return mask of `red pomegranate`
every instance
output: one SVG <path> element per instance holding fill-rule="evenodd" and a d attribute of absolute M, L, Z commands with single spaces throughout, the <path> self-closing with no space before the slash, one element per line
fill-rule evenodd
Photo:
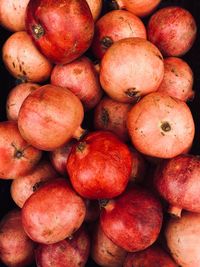
<path fill-rule="evenodd" d="M 126 191 L 116 198 L 108 201 L 102 208 L 100 216 L 100 220 L 102 229 L 109 239 L 117 245 L 122 248 L 129 252 L 134 252 L 146 249 L 148 247 L 154 243 L 158 237 L 162 224 L 162 218 L 163 218 L 161 205 L 157 198 L 151 193 L 145 189 L 140 187 L 129 185 L 126 190 Z"/>
<path fill-rule="evenodd" d="M 73 147 L 67 161 L 67 170 L 72 184 L 75 190 L 82 196 L 89 199 L 95 199 L 112 198 L 118 196 L 125 190 L 130 176 L 132 164 L 132 160 L 130 152 L 126 144 L 123 143 L 117 136 L 110 132 L 106 131 L 96 131 L 87 135 Z"/>
<path fill-rule="evenodd" d="M 57 1 L 51 0 L 30 0 L 26 10 L 26 17 L 25 19 L 26 29 L 28 33 L 32 38 L 35 44 L 42 53 L 50 60 L 54 63 L 69 63 L 82 55 L 89 47 L 93 38 L 94 28 L 94 21 L 89 7 L 86 0 L 81 0 L 77 1 L 71 0 L 61 0 Z"/>
<path fill-rule="evenodd" d="M 200 159 L 198 156 L 190 155 L 180 155 L 166 161 L 158 167 L 157 171 L 154 177 L 154 183 L 157 190 L 160 194 L 170 205 L 169 212 L 175 216 L 180 217 L 182 209 L 184 209 L 193 212 L 200 212 L 200 199 L 199 201 L 200 181 L 199 177 L 200 169 Z"/>
<path fill-rule="evenodd" d="M 148 23 L 147 29 L 148 37 L 149 41 L 156 45 L 165 56 L 181 56 L 188 52 L 188 51 L 192 46 L 196 38 L 197 30 L 197 26 L 193 16 L 189 11 L 181 7 L 175 6 L 169 6 L 159 10 L 153 14 Z"/>

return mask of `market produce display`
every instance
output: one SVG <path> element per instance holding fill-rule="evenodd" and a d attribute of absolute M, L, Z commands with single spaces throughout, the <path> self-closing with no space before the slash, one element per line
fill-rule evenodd
<path fill-rule="evenodd" d="M 199 87 L 200 83 L 200 38 L 198 32 L 200 28 L 200 5 L 199 1 L 124 0 L 0 0 L 0 37 L 1 51 L 0 74 L 1 79 L 0 104 L 0 267 L 7 267 L 195 267 L 200 267 L 200 119 L 199 105 L 200 101 Z"/>

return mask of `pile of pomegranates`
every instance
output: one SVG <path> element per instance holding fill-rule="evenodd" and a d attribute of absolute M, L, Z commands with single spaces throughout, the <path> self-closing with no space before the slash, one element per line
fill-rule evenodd
<path fill-rule="evenodd" d="M 200 27 L 199 14 L 200 6 L 198 1 L 121 0 L 0 0 L 1 85 L 0 157 L 0 267 L 90 267 L 94 266 L 113 267 L 200 267 L 200 164 L 199 111 L 198 75 L 200 38 L 197 31 Z"/>

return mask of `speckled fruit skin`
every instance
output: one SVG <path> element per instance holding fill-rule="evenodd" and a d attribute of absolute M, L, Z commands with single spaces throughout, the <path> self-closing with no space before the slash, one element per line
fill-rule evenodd
<path fill-rule="evenodd" d="M 27 7 L 25 20 L 26 30 L 31 37 L 38 48 L 49 60 L 56 64 L 60 63 L 61 64 L 68 63 L 82 55 L 90 46 L 94 32 L 94 21 L 89 6 L 85 0 L 71 0 L 67 1 L 63 0 L 56 1 L 52 0 L 30 0 Z"/>
<path fill-rule="evenodd" d="M 73 147 L 67 161 L 67 170 L 72 184 L 75 190 L 82 196 L 89 199 L 94 199 L 111 198 L 121 194 L 125 189 L 127 185 L 131 171 L 132 164 L 132 160 L 130 152 L 126 144 L 125 144 L 116 136 L 112 133 L 107 131 L 97 131 L 88 134 L 79 142 Z"/>
<path fill-rule="evenodd" d="M 38 189 L 35 193 L 31 195 L 25 203 L 22 209 L 22 221 L 24 229 L 30 238 L 36 242 L 44 244 L 52 244 L 63 240 L 71 235 L 82 225 L 85 216 L 86 210 L 84 202 L 81 197 L 77 195 L 66 180 L 62 178 L 58 178 L 48 182 Z"/>
<path fill-rule="evenodd" d="M 38 84 L 26 82 L 27 83 L 22 83 L 12 88 L 9 92 L 6 103 L 6 112 L 8 120 L 12 120 L 17 121 L 18 119 L 18 115 L 20 108 L 22 104 L 25 99 L 31 92 L 40 87 L 40 85 Z"/>
<path fill-rule="evenodd" d="M 74 233 L 71 237 L 50 245 L 39 244 L 35 251 L 35 255 L 37 266 L 46 267 L 84 267 L 87 261 L 89 255 L 90 249 L 90 239 L 85 229 L 82 227 Z"/>
<path fill-rule="evenodd" d="M 103 56 L 108 48 L 115 42 L 122 39 L 129 37 L 138 37 L 146 39 L 147 37 L 146 29 L 141 19 L 136 16 L 129 11 L 121 10 L 115 10 L 107 13 L 98 20 L 95 25 L 95 31 L 94 36 L 91 47 L 93 53 L 97 58 L 102 59 Z"/>
<path fill-rule="evenodd" d="M 124 262 L 123 267 L 149 267 L 160 267 L 178 267 L 178 266 L 170 256 L 170 255 L 165 252 L 161 247 L 155 245 L 146 249 L 146 250 L 133 253 L 128 253 L 128 254 Z"/>
<path fill-rule="evenodd" d="M 113 243 L 104 233 L 99 222 L 98 222 L 95 227 L 94 231 L 93 231 L 91 247 L 91 256 L 96 263 L 100 266 L 113 267 L 120 267 L 122 266 L 126 256 L 127 252 L 122 248 Z"/>
<path fill-rule="evenodd" d="M 0 123 L 0 179 L 16 179 L 22 175 L 26 175 L 33 170 L 40 160 L 42 155 L 42 152 L 29 144 L 23 139 L 18 129 L 17 123 L 14 121 L 4 121 Z"/>
<path fill-rule="evenodd" d="M 126 191 L 116 198 L 109 201 L 107 205 L 102 209 L 100 216 L 100 220 L 101 226 L 105 234 L 117 245 L 129 252 L 134 252 L 145 249 L 154 243 L 158 237 L 162 224 L 163 217 L 161 204 L 157 198 L 144 188 L 139 187 L 131 185 L 127 187 Z"/>
<path fill-rule="evenodd" d="M 130 37 L 115 42 L 106 52 L 103 57 L 101 61 L 100 70 L 100 82 L 107 95 L 113 99 L 120 102 L 129 103 L 134 103 L 140 99 L 143 96 L 157 90 L 163 78 L 164 72 L 164 67 L 163 58 L 160 52 L 157 47 L 150 42 L 142 38 L 136 37 Z"/>
<path fill-rule="evenodd" d="M 18 178 L 13 180 L 10 189 L 10 191 L 12 198 L 17 205 L 21 208 L 22 208 L 26 200 L 41 186 L 47 181 L 58 177 L 58 175 L 52 165 L 47 161 L 42 160 L 37 164 L 33 170 L 26 175 L 18 177 Z"/>
<path fill-rule="evenodd" d="M 185 102 L 172 97 L 163 92 L 154 92 L 145 96 L 137 103 L 132 107 L 128 114 L 127 121 L 127 126 L 130 138 L 135 148 L 140 152 L 148 156 L 159 158 L 172 158 L 183 153 L 191 148 L 193 142 L 195 130 L 195 126 L 192 114 L 189 108 Z"/>
<path fill-rule="evenodd" d="M 154 183 L 157 190 L 162 197 L 169 203 L 171 207 L 169 212 L 173 213 L 173 209 L 176 207 L 177 211 L 180 210 L 178 216 L 180 216 L 181 210 L 184 209 L 192 212 L 196 212 L 200 213 L 200 198 L 199 200 L 200 184 L 199 176 L 200 170 L 200 159 L 198 156 L 190 155 L 180 155 L 176 157 L 168 160 L 159 166 L 155 174 L 154 179 Z"/>
<path fill-rule="evenodd" d="M 29 265 L 34 262 L 34 253 L 35 243 L 28 237 L 23 228 L 22 223 L 21 216 L 21 212 L 18 208 L 10 211 L 1 219 L 0 224 L 0 248 L 1 246 L 0 255 L 0 260 L 8 267 L 24 267 Z M 2 262 L 1 265 L 2 267 Z"/>
<path fill-rule="evenodd" d="M 200 266 L 200 214 L 198 213 L 187 212 L 183 212 L 182 217 L 179 219 L 175 218 L 171 218 L 168 222 L 165 228 L 165 235 L 168 247 L 173 257 L 180 267 L 191 267 Z"/>
<path fill-rule="evenodd" d="M 193 100 L 195 92 L 193 90 L 193 84 L 194 80 L 193 76 L 193 72 L 189 65 L 188 66 L 187 62 L 179 58 L 175 57 L 169 57 L 164 59 L 164 75 L 163 80 L 160 85 L 157 91 L 161 92 L 165 92 L 170 95 L 170 96 L 175 97 L 183 101 Z"/>
<path fill-rule="evenodd" d="M 190 12 L 186 10 L 181 7 L 172 6 L 168 6 L 159 10 L 153 14 L 148 23 L 147 29 L 148 39 L 157 46 L 164 56 L 181 56 L 188 52 L 188 51 L 192 46 L 196 38 L 197 30 L 197 26 L 193 16 Z"/>
<path fill-rule="evenodd" d="M 96 22 L 96 21 L 99 17 L 101 13 L 103 4 L 103 0 L 86 0 L 90 8 L 94 21 Z"/>
<path fill-rule="evenodd" d="M 53 69 L 51 75 L 51 84 L 58 86 L 70 88 L 68 89 L 73 92 L 81 101 L 86 111 L 91 109 L 95 107 L 101 99 L 103 92 L 100 85 L 98 73 L 97 72 L 92 61 L 86 56 L 83 56 L 68 64 L 56 65 Z"/>
<path fill-rule="evenodd" d="M 81 134 L 80 124 L 81 124 L 84 116 L 84 112 L 83 107 L 78 97 L 73 94 L 69 89 L 47 84 L 32 92 L 24 101 L 20 109 L 18 117 L 18 127 L 20 132 L 24 139 L 35 147 L 39 149 L 44 150 L 51 151 L 63 145 L 67 142 L 72 138 L 75 137 L 79 138 Z"/>
<path fill-rule="evenodd" d="M 119 138 L 125 142 L 129 140 L 128 132 L 126 123 L 128 112 L 131 109 L 132 105 L 128 103 L 121 103 L 110 98 L 106 96 L 101 99 L 101 100 L 96 106 L 94 110 L 94 128 L 97 130 L 105 130 L 110 131 L 117 135 Z"/>

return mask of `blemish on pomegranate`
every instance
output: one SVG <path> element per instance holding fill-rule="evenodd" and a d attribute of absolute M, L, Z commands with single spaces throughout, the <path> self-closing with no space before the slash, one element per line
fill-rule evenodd
<path fill-rule="evenodd" d="M 104 125 L 104 126 L 108 126 L 109 120 L 109 115 L 108 111 L 104 108 L 102 110 L 101 119 Z"/>
<path fill-rule="evenodd" d="M 138 91 L 137 90 L 134 86 L 133 88 L 130 88 L 125 91 L 125 94 L 129 97 L 131 98 L 140 99 L 141 95 L 140 97 L 140 92 Z"/>

